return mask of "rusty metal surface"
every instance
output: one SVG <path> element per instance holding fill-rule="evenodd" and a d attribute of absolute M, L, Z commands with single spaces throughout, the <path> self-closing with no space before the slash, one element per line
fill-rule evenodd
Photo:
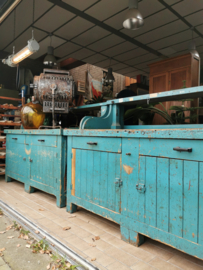
<path fill-rule="evenodd" d="M 56 86 L 55 95 L 55 101 L 62 102 L 67 102 L 71 100 L 73 95 L 73 77 L 66 71 L 56 70 L 52 70 L 44 69 L 44 73 L 42 73 L 38 76 L 35 76 L 34 79 L 33 83 L 34 87 L 34 93 L 35 99 L 39 101 L 42 105 L 44 100 L 49 101 L 53 100 L 52 99 L 52 89 L 54 84 Z"/>

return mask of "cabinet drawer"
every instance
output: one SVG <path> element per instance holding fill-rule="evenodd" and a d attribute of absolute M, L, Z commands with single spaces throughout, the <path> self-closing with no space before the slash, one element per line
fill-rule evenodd
<path fill-rule="evenodd" d="M 88 137 L 73 137 L 73 144 L 72 148 L 81 149 L 92 150 L 99 151 L 110 152 L 121 153 L 121 138 L 114 138 Z"/>
<path fill-rule="evenodd" d="M 38 136 L 34 135 L 34 136 L 32 135 L 30 139 L 31 143 L 31 145 L 42 146 L 53 147 L 57 147 L 57 136 L 40 136 L 42 135 Z"/>
<path fill-rule="evenodd" d="M 21 144 L 26 144 L 26 139 L 25 135 L 19 135 L 13 134 L 9 134 L 8 136 L 7 134 L 6 141 L 8 145 L 8 143 Z"/>
<path fill-rule="evenodd" d="M 182 159 L 189 160 L 203 161 L 203 140 L 188 140 L 168 139 L 141 139 L 140 142 L 140 152 L 139 150 L 140 155 L 149 156 L 168 158 Z M 178 151 L 178 148 L 186 149 L 186 150 L 191 148 L 192 152 Z"/>

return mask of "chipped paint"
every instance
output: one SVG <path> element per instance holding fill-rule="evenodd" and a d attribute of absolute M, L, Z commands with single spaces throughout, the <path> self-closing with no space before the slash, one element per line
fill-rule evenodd
<path fill-rule="evenodd" d="M 129 175 L 132 173 L 134 168 L 131 167 L 127 165 L 123 165 L 123 167 L 126 173 Z"/>
<path fill-rule="evenodd" d="M 32 154 L 31 153 L 31 149 L 29 150 L 28 151 L 25 147 L 25 153 L 28 155 Z"/>

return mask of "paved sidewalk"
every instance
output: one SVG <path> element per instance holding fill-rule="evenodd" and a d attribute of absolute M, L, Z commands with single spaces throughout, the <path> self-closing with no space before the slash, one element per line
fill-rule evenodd
<path fill-rule="evenodd" d="M 11 270 L 11 268 L 7 265 L 9 264 L 6 264 L 4 260 L 0 257 L 0 270 Z"/>
<path fill-rule="evenodd" d="M 110 221 L 83 209 L 72 215 L 66 212 L 65 208 L 60 209 L 56 207 L 56 200 L 54 196 L 38 191 L 32 194 L 27 194 L 24 190 L 24 185 L 16 181 L 7 184 L 4 179 L 0 177 L 0 198 L 6 203 L 31 220 L 67 246 L 91 262 L 101 270 L 152 270 L 156 269 L 161 270 L 203 270 L 203 261 L 183 253 L 159 242 L 147 239 L 145 243 L 138 248 L 126 243 L 121 240 L 120 227 L 116 224 Z M 72 228 L 64 232 L 63 227 L 70 227 Z M 100 240 L 94 240 L 95 236 L 99 236 Z"/>

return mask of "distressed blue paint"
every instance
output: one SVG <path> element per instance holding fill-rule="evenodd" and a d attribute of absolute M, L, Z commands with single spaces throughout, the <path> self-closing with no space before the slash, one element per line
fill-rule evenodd
<path fill-rule="evenodd" d="M 183 233 L 182 231 L 183 223 L 183 189 L 184 185 L 183 176 L 183 160 L 171 159 L 170 160 L 170 188 L 169 192 L 170 200 L 170 213 L 169 228 L 169 232 L 180 237 L 182 237 Z"/>
<path fill-rule="evenodd" d="M 135 130 L 131 132 L 124 130 L 64 130 L 64 136 L 67 136 L 68 146 L 67 162 L 68 166 L 68 179 L 69 183 L 72 175 L 71 163 L 68 157 L 74 147 L 77 155 L 78 151 L 82 151 L 81 161 L 76 162 L 76 172 L 80 169 L 80 189 L 84 192 L 80 197 L 71 195 L 70 185 L 68 184 L 67 197 L 67 211 L 74 212 L 77 205 L 116 222 L 121 225 L 122 239 L 137 246 L 143 242 L 143 238 L 139 234 L 145 235 L 174 247 L 189 254 L 203 259 L 203 162 L 201 154 L 203 150 L 201 136 L 203 129 L 199 128 L 190 130 L 180 128 L 165 130 Z M 174 151 L 172 147 L 189 147 L 193 149 L 192 153 Z M 145 184 L 146 192 L 139 192 L 136 188 L 136 184 Z M 120 187 L 115 184 L 115 178 L 119 178 L 124 183 Z M 96 147 L 86 145 L 87 141 L 99 142 Z M 168 134 L 168 138 L 163 137 Z M 184 140 L 180 137 L 184 135 Z"/>
<path fill-rule="evenodd" d="M 56 196 L 57 200 L 57 207 L 64 207 L 66 204 L 66 164 L 67 160 L 66 155 L 67 153 L 66 148 L 67 140 L 61 135 L 63 130 L 55 130 L 47 131 L 35 130 L 31 131 L 25 130 L 7 130 L 6 165 L 6 181 L 8 182 L 14 179 L 23 182 L 25 185 L 25 191 L 31 193 L 36 188 Z"/>
<path fill-rule="evenodd" d="M 198 162 L 184 161 L 184 195 L 183 200 L 184 198 L 184 203 L 183 222 L 184 220 L 183 229 L 183 237 L 193 242 L 197 243 L 197 237 L 198 239 L 197 231 L 199 215 L 198 214 L 198 190 L 199 166 Z"/>

